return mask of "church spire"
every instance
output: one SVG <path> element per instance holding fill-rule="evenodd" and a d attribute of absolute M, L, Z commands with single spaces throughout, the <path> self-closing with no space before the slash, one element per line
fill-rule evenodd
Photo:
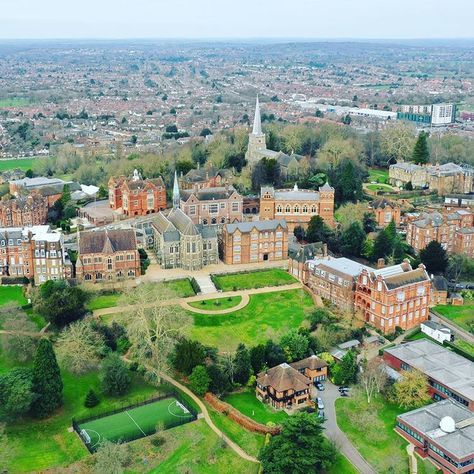
<path fill-rule="evenodd" d="M 255 112 L 252 135 L 261 135 L 262 133 L 261 118 L 259 101 L 258 94 L 256 100 Z"/>
<path fill-rule="evenodd" d="M 174 178 L 173 193 L 173 208 L 178 209 L 180 206 L 180 195 L 177 174 L 176 169 L 175 172 Z"/>

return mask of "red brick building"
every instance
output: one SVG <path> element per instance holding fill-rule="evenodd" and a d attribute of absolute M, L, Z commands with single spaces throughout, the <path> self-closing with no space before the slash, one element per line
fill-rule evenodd
<path fill-rule="evenodd" d="M 111 281 L 129 278 L 135 278 L 140 275 L 140 257 L 137 248 L 136 234 L 134 229 L 122 229 L 120 230 L 106 230 L 85 232 L 81 232 L 79 236 L 79 250 L 76 265 L 76 273 L 77 279 L 81 281 L 92 282 Z"/>
<path fill-rule="evenodd" d="M 379 200 L 372 201 L 369 205 L 369 211 L 373 213 L 375 217 L 377 227 L 382 228 L 386 227 L 393 219 L 397 228 L 400 224 L 401 216 L 401 210 L 399 206 L 395 203 L 386 199 L 377 199 Z"/>
<path fill-rule="evenodd" d="M 123 176 L 117 178 L 111 177 L 108 183 L 109 193 L 109 204 L 112 209 L 119 210 L 128 216 L 140 216 L 158 212 L 167 208 L 166 189 L 162 177 L 151 179 L 142 179 L 138 171 L 134 170 L 133 177 L 129 179 Z"/>
<path fill-rule="evenodd" d="M 414 270 L 407 261 L 401 264 L 374 270 L 363 268 L 357 279 L 355 298 L 355 307 L 365 321 L 385 333 L 392 333 L 397 326 L 405 330 L 417 326 L 422 322 L 428 319 L 429 315 L 431 284 L 430 278 L 422 264 Z"/>
<path fill-rule="evenodd" d="M 26 197 L 19 197 L 15 199 L 0 201 L 0 226 L 5 227 L 20 227 L 40 225 L 45 224 L 47 220 L 48 208 L 48 204 L 47 199 L 43 197 L 38 191 L 33 191 Z"/>

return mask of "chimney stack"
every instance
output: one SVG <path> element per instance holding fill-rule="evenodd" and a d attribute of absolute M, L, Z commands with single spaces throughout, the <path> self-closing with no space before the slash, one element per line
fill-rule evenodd
<path fill-rule="evenodd" d="M 377 262 L 377 269 L 380 269 L 385 267 L 385 259 L 383 258 L 379 258 Z"/>

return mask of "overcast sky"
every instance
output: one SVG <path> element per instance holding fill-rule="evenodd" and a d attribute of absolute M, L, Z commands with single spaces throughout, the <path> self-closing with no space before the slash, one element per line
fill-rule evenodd
<path fill-rule="evenodd" d="M 0 0 L 0 38 L 286 38 L 474 38 L 474 0 L 71 0 Z"/>

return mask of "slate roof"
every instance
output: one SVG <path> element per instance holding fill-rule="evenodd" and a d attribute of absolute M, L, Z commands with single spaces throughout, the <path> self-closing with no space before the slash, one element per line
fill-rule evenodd
<path fill-rule="evenodd" d="M 292 367 L 297 370 L 306 369 L 314 370 L 320 368 L 327 367 L 328 364 L 323 360 L 319 358 L 315 355 L 311 355 L 311 356 L 299 361 L 288 364 Z"/>
<path fill-rule="evenodd" d="M 324 256 L 327 251 L 325 248 L 325 244 L 321 242 L 314 243 L 302 245 L 297 243 L 290 243 L 288 250 L 288 254 L 290 258 L 299 262 L 303 263 L 318 256 Z"/>
<path fill-rule="evenodd" d="M 231 234 L 238 230 L 243 233 L 247 233 L 252 231 L 255 227 L 259 231 L 275 231 L 279 226 L 286 230 L 287 226 L 285 220 L 276 220 L 271 220 L 248 222 L 239 222 L 227 224 L 225 227 L 227 232 Z"/>
<path fill-rule="evenodd" d="M 448 289 L 448 283 L 446 279 L 442 276 L 437 275 L 432 277 L 432 284 L 435 290 L 440 291 L 447 291 Z"/>
<path fill-rule="evenodd" d="M 379 200 L 375 200 L 370 203 L 370 207 L 373 209 L 384 209 L 388 207 L 394 209 L 398 207 L 395 203 L 386 199 L 377 199 Z"/>
<path fill-rule="evenodd" d="M 227 169 L 217 169 L 213 167 L 207 169 L 206 168 L 192 169 L 181 179 L 184 181 L 190 183 L 196 183 L 200 182 L 205 181 L 209 178 L 219 175 L 223 177 L 228 177 L 232 175 L 231 171 Z"/>
<path fill-rule="evenodd" d="M 311 383 L 310 379 L 308 378 L 286 363 L 281 364 L 258 374 L 257 381 L 259 384 L 265 387 L 271 386 L 276 390 L 280 392 L 286 391 L 291 389 L 298 391 L 308 389 Z"/>
<path fill-rule="evenodd" d="M 193 195 L 195 195 L 199 201 L 203 201 L 222 200 L 228 199 L 233 193 L 238 192 L 231 186 L 226 187 L 220 187 L 204 188 L 196 191 L 194 190 L 182 190 L 181 193 L 183 200 L 186 201 Z"/>
<path fill-rule="evenodd" d="M 410 284 L 426 281 L 429 279 L 426 271 L 422 268 L 416 268 L 418 269 L 411 270 L 395 275 L 383 278 L 388 289 L 391 290 Z"/>
<path fill-rule="evenodd" d="M 80 233 L 79 244 L 79 252 L 81 255 L 95 253 L 112 253 L 120 251 L 136 250 L 137 246 L 135 230 L 133 229 L 119 229 L 115 230 L 107 230 L 83 232 Z"/>

